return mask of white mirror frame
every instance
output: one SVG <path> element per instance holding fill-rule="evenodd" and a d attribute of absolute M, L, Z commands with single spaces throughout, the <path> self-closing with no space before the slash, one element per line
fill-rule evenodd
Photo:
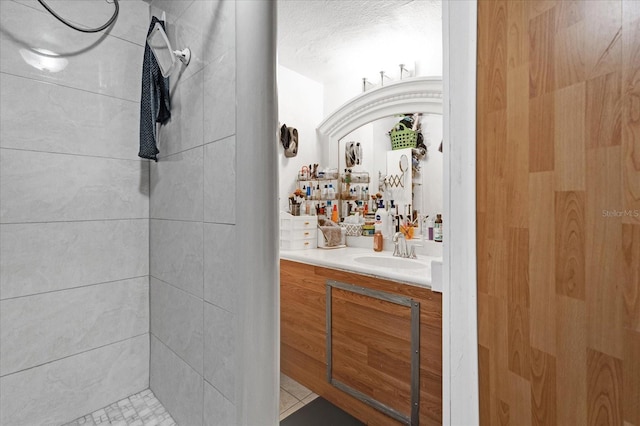
<path fill-rule="evenodd" d="M 421 113 L 442 115 L 442 79 L 438 77 L 416 77 L 395 82 L 373 90 L 367 91 L 347 102 L 326 118 L 317 129 L 317 136 L 321 147 L 329 147 L 325 151 L 329 156 L 324 160 L 337 159 L 339 154 L 339 140 L 360 127 L 376 120 L 394 115 L 406 113 Z"/>

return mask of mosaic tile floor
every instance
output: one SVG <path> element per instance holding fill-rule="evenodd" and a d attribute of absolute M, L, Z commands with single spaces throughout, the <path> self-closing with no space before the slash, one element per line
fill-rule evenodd
<path fill-rule="evenodd" d="M 92 426 L 97 425 L 106 426 L 110 425 L 117 426 L 176 426 L 176 423 L 150 389 L 148 389 L 131 396 L 73 421 L 63 426 Z"/>

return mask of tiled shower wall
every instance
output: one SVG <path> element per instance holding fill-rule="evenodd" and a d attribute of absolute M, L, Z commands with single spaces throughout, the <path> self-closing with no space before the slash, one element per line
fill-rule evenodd
<path fill-rule="evenodd" d="M 107 33 L 85 34 L 72 30 L 56 20 L 34 0 L 4 1 L 0 1 L 0 374 L 0 425 L 54 424 L 69 421 L 148 387 L 149 375 L 148 245 L 149 239 L 149 164 L 137 157 L 140 80 L 144 43 L 149 15 L 148 4 L 142 1 L 121 1 L 118 23 Z M 87 26 L 99 26 L 112 14 L 112 3 L 74 0 L 48 2 L 62 15 Z"/>
<path fill-rule="evenodd" d="M 151 164 L 150 241 L 151 388 L 179 424 L 194 426 L 203 424 L 236 425 L 236 368 L 234 364 L 237 328 L 235 252 L 236 218 L 236 122 L 235 1 L 160 1 L 151 2 L 151 13 L 159 17 L 164 10 L 167 15 L 167 32 L 174 48 L 190 47 L 192 54 L 191 64 L 171 77 L 172 119 L 161 129 L 159 162 Z"/>

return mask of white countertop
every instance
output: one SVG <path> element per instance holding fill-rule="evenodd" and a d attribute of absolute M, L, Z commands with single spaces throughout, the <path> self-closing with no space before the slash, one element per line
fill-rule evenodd
<path fill-rule="evenodd" d="M 442 258 L 418 254 L 418 259 L 404 259 L 393 257 L 390 251 L 376 252 L 371 249 L 348 247 L 328 249 L 291 250 L 280 250 L 280 258 L 282 259 L 347 271 L 395 281 L 417 286 L 431 288 L 431 261 L 441 262 Z M 408 262 L 407 267 L 392 265 L 404 261 Z"/>

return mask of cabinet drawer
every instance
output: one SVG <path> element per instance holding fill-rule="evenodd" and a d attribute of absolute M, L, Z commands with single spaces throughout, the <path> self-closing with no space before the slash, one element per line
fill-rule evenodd
<path fill-rule="evenodd" d="M 284 240 L 292 240 L 311 239 L 315 239 L 317 234 L 317 228 L 309 228 L 305 229 L 280 229 L 280 238 Z"/>
<path fill-rule="evenodd" d="M 317 242 L 315 239 L 297 240 L 286 240 L 280 239 L 280 248 L 284 250 L 300 250 L 313 249 L 317 247 Z"/>
<path fill-rule="evenodd" d="M 288 217 L 281 217 L 280 222 L 280 230 L 295 230 L 312 229 L 316 229 L 317 225 L 317 216 L 290 216 Z"/>

